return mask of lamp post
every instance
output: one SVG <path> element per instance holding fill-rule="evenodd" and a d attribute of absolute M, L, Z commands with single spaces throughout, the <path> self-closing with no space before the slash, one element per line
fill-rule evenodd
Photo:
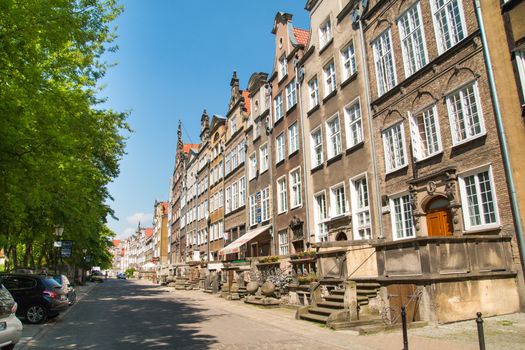
<path fill-rule="evenodd" d="M 58 240 L 54 242 L 54 246 L 57 247 L 58 247 L 58 253 L 60 252 L 61 242 L 60 240 L 64 230 L 64 227 L 61 225 L 56 225 L 54 234 L 57 239 Z M 55 274 L 57 274 L 57 270 L 58 260 L 59 255 L 57 254 L 55 257 Z"/>
<path fill-rule="evenodd" d="M 82 250 L 83 254 L 82 267 L 82 273 L 81 280 L 82 286 L 85 282 L 86 266 L 87 261 L 87 257 L 86 255 L 88 250 L 85 248 L 83 249 Z"/>

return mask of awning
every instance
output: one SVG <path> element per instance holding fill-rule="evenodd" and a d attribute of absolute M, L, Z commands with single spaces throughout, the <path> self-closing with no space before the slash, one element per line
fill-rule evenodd
<path fill-rule="evenodd" d="M 239 252 L 241 246 L 245 244 L 260 234 L 268 230 L 272 225 L 267 225 L 247 232 L 236 240 L 220 250 L 220 254 L 225 255 Z"/>

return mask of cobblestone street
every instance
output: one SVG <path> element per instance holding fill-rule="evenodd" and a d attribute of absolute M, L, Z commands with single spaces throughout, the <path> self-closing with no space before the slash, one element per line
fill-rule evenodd
<path fill-rule="evenodd" d="M 294 310 L 281 308 L 265 309 L 245 304 L 239 301 L 229 301 L 198 291 L 175 291 L 171 288 L 158 286 L 142 281 L 125 281 L 110 280 L 87 289 L 87 294 L 64 315 L 50 322 L 28 342 L 21 344 L 21 349 L 90 349 L 94 347 L 102 349 L 329 349 L 402 349 L 402 336 L 400 331 L 361 336 L 352 331 L 334 331 L 320 325 L 294 319 Z M 409 330 L 409 349 L 441 350 L 468 349 L 478 349 L 475 321 L 438 326 L 431 326 Z M 525 338 L 525 314 L 515 314 L 485 319 L 485 331 L 488 349 L 522 349 Z"/>

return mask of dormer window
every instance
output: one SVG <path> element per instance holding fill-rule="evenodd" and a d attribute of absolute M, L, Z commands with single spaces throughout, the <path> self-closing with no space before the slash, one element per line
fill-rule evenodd
<path fill-rule="evenodd" d="M 321 50 L 332 38 L 332 34 L 330 18 L 328 18 L 320 25 L 319 30 L 319 46 Z"/>
<path fill-rule="evenodd" d="M 280 57 L 279 62 L 279 80 L 283 79 L 287 74 L 287 63 L 286 54 L 284 54 Z"/>

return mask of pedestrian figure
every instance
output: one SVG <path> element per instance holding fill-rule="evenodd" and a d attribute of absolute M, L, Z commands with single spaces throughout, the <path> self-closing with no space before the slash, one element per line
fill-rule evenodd
<path fill-rule="evenodd" d="M 107 270 L 105 273 L 105 278 L 107 281 L 108 274 Z"/>

